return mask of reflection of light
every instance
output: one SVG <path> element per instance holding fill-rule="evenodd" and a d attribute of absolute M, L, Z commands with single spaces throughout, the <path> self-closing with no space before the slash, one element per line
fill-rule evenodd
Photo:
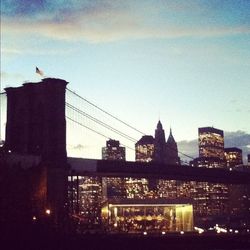
<path fill-rule="evenodd" d="M 231 229 L 229 229 L 229 232 L 233 232 L 233 230 Z"/>
<path fill-rule="evenodd" d="M 202 234 L 204 231 L 204 229 L 198 227 L 194 227 L 195 230 L 198 231 L 199 234 Z"/>
<path fill-rule="evenodd" d="M 8 150 L 8 153 L 11 153 L 11 150 Z"/>
<path fill-rule="evenodd" d="M 222 233 L 220 232 L 224 233 L 227 233 L 227 229 L 219 227 L 217 223 L 214 228 L 215 229 L 217 233 Z"/>
<path fill-rule="evenodd" d="M 184 232 L 185 231 L 180 231 L 180 235 L 181 233 L 183 236 Z"/>
<path fill-rule="evenodd" d="M 143 235 L 147 235 L 147 232 L 145 231 L 144 230 Z"/>
<path fill-rule="evenodd" d="M 117 227 L 117 223 L 114 223 L 114 227 Z"/>
<path fill-rule="evenodd" d="M 233 231 L 236 233 L 239 233 L 239 231 L 237 230 Z"/>
<path fill-rule="evenodd" d="M 50 209 L 46 209 L 45 213 L 48 215 L 52 214 L 51 213 L 51 210 Z"/>
<path fill-rule="evenodd" d="M 165 235 L 167 233 L 163 231 L 162 234 L 163 235 Z"/>
<path fill-rule="evenodd" d="M 32 219 L 33 221 L 37 220 L 36 216 L 33 216 Z"/>

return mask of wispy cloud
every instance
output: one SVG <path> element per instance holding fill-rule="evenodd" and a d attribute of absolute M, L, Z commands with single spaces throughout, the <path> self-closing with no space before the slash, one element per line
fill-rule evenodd
<path fill-rule="evenodd" d="M 93 1 L 92 4 L 84 2 L 72 1 L 72 7 L 68 4 L 62 5 L 58 5 L 57 9 L 53 6 L 46 6 L 44 1 L 35 1 L 36 6 L 39 11 L 30 12 L 25 8 L 21 9 L 17 7 L 13 10 L 14 16 L 9 13 L 5 14 L 2 23 L 3 34 L 13 33 L 20 35 L 33 34 L 48 37 L 55 39 L 72 40 L 83 40 L 94 43 L 103 42 L 108 42 L 126 39 L 161 38 L 196 37 L 209 37 L 242 34 L 250 34 L 250 27 L 242 23 L 235 25 L 229 25 L 222 23 L 216 25 L 210 22 L 206 22 L 206 17 L 199 23 L 194 21 L 187 25 L 183 22 L 172 17 L 167 11 L 183 11 L 187 11 L 186 15 L 192 20 L 192 16 L 191 9 L 180 5 L 174 7 L 170 5 L 165 6 L 167 15 L 162 14 L 160 3 L 150 10 L 142 5 L 124 4 L 120 2 L 104 1 Z"/>

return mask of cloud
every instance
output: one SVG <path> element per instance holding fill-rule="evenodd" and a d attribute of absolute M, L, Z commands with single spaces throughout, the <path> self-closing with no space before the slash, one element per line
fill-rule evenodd
<path fill-rule="evenodd" d="M 2 26 L 3 34 L 29 35 L 41 36 L 68 41 L 75 41 L 82 40 L 94 43 L 109 42 L 126 39 L 163 38 L 196 37 L 209 37 L 242 34 L 250 34 L 250 27 L 244 24 L 230 25 L 225 24 L 215 25 L 210 23 L 206 24 L 206 19 L 200 24 L 196 22 L 190 24 L 186 24 L 180 20 L 172 20 L 170 13 L 164 17 L 161 12 L 161 6 L 159 3 L 150 11 L 148 6 L 138 5 L 126 4 L 120 2 L 106 1 L 93 1 L 81 3 L 77 1 L 69 1 L 71 5 L 64 1 L 57 1 L 57 5 L 45 5 L 45 1 L 40 1 L 36 0 L 31 9 L 37 9 L 33 12 L 30 12 L 28 7 L 20 9 L 19 4 L 16 4 L 12 12 L 2 12 L 5 14 L 2 20 Z M 187 15 L 190 15 L 190 20 L 192 19 L 191 10 L 186 7 L 179 8 L 174 6 L 177 13 L 183 8 L 188 11 Z M 167 5 L 173 12 L 173 6 Z"/>
<path fill-rule="evenodd" d="M 243 131 L 238 131 L 234 132 L 226 132 L 224 133 L 225 147 L 237 147 L 243 150 L 243 159 L 246 164 L 247 154 L 250 153 L 249 149 L 250 147 L 250 134 L 247 133 Z M 186 141 L 182 141 L 178 142 L 178 149 L 179 151 L 188 155 L 192 157 L 198 157 L 198 139 L 193 139 L 195 140 Z M 181 159 L 185 160 L 186 161 L 190 161 L 190 159 L 180 154 Z"/>

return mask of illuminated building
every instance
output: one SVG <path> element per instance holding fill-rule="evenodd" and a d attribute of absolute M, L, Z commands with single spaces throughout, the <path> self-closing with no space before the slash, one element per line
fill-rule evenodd
<path fill-rule="evenodd" d="M 149 191 L 148 184 L 149 184 L 147 179 L 143 178 L 138 179 L 134 178 L 125 178 L 125 182 L 126 198 L 131 199 L 144 199 L 147 195 Z"/>
<path fill-rule="evenodd" d="M 119 178 L 116 177 L 112 178 L 103 178 L 102 181 L 103 198 L 105 201 L 109 197 L 115 198 L 120 197 L 125 197 L 126 194 L 125 189 L 124 182 L 124 178 Z M 119 141 L 109 139 L 106 143 L 106 147 L 102 147 L 102 159 L 104 160 L 125 161 L 125 147 L 121 147 Z"/>
<path fill-rule="evenodd" d="M 125 147 L 121 147 L 119 141 L 109 139 L 106 143 L 106 147 L 103 147 L 102 150 L 102 159 L 107 160 L 125 160 Z"/>
<path fill-rule="evenodd" d="M 136 161 L 144 162 L 148 162 L 152 161 L 153 157 L 154 149 L 154 140 L 153 136 L 147 135 L 143 136 L 142 137 L 135 145 L 136 157 Z"/>
<path fill-rule="evenodd" d="M 212 127 L 204 127 L 198 129 L 199 137 L 199 157 L 204 157 L 208 158 L 210 157 L 214 157 L 218 158 L 222 160 L 224 159 L 224 135 L 223 131 Z"/>
<path fill-rule="evenodd" d="M 110 200 L 102 209 L 102 217 L 103 223 L 107 229 L 116 232 L 136 233 L 149 232 L 165 232 L 188 231 L 193 231 L 193 205 L 186 201 L 176 200 L 159 199 L 155 200 L 150 199 L 142 200 L 127 200 L 120 199 L 122 200 Z"/>
<path fill-rule="evenodd" d="M 224 135 L 223 131 L 212 127 L 204 127 L 198 129 L 199 136 L 198 140 L 199 144 L 199 157 L 190 162 L 191 165 L 196 167 L 217 168 L 224 168 L 226 164 L 225 160 L 224 149 Z"/>
<path fill-rule="evenodd" d="M 214 168 L 225 168 L 225 160 L 220 159 L 216 157 L 200 157 L 196 158 L 192 161 L 190 163 L 191 166 L 195 167 L 199 167 Z"/>
<path fill-rule="evenodd" d="M 102 196 L 102 187 L 101 178 L 97 177 L 77 176 L 70 176 L 69 179 L 70 183 L 69 188 L 69 193 L 68 197 L 69 203 L 69 209 L 71 214 L 78 215 L 81 220 L 82 224 L 86 226 L 90 223 L 95 224 L 100 224 L 101 219 L 100 216 Z"/>
<path fill-rule="evenodd" d="M 227 167 L 234 167 L 240 165 L 244 164 L 243 163 L 242 158 L 242 150 L 238 148 L 234 147 L 230 148 L 225 148 L 225 155 L 226 163 Z"/>

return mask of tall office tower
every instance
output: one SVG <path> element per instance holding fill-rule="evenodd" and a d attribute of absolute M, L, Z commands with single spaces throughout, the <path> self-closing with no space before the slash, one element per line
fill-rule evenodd
<path fill-rule="evenodd" d="M 178 151 L 177 144 L 172 134 L 172 129 L 170 129 L 170 133 L 168 139 L 166 143 L 167 157 L 167 163 L 171 165 L 179 165 L 180 163 L 180 158 L 178 156 Z"/>
<path fill-rule="evenodd" d="M 212 127 L 202 127 L 204 128 L 199 128 L 198 132 L 199 134 L 199 157 L 203 157 L 207 158 L 210 157 L 218 158 L 221 160 L 225 159 L 224 158 L 224 135 L 223 131 Z"/>
<path fill-rule="evenodd" d="M 167 163 L 167 151 L 166 147 L 165 132 L 163 129 L 162 125 L 160 121 L 158 121 L 157 127 L 155 131 L 154 149 L 154 157 L 153 157 L 155 162 L 162 163 Z"/>
<path fill-rule="evenodd" d="M 152 161 L 154 152 L 154 140 L 153 136 L 147 135 L 143 136 L 142 137 L 135 145 L 136 155 L 136 161 L 143 162 L 148 162 Z"/>
<path fill-rule="evenodd" d="M 125 147 L 121 147 L 119 141 L 111 139 L 106 142 L 106 147 L 103 147 L 102 150 L 102 159 L 105 160 L 121 160 L 125 161 Z"/>
<path fill-rule="evenodd" d="M 226 165 L 229 167 L 234 167 L 238 165 L 242 165 L 243 164 L 242 157 L 242 150 L 238 148 L 234 147 L 230 148 L 225 148 L 225 153 Z"/>

